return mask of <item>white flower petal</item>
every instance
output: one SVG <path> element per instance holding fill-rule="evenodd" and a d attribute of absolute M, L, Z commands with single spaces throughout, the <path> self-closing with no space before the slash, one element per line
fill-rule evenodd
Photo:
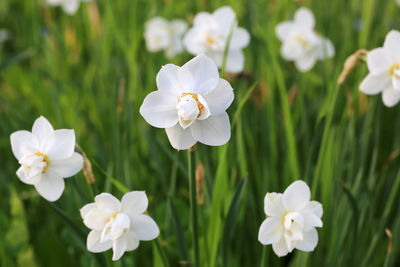
<path fill-rule="evenodd" d="M 21 159 L 23 155 L 22 150 L 24 145 L 27 144 L 31 146 L 37 147 L 39 150 L 39 143 L 37 139 L 31 132 L 23 130 L 19 131 L 17 131 L 11 134 L 10 139 L 12 151 L 17 160 Z"/>
<path fill-rule="evenodd" d="M 275 217 L 269 217 L 265 220 L 264 220 L 260 227 L 258 235 L 258 239 L 263 245 L 267 245 L 272 244 L 277 242 L 282 238 L 283 234 L 283 227 L 280 219 L 279 219 Z"/>
<path fill-rule="evenodd" d="M 318 53 L 318 59 L 322 60 L 326 58 L 331 58 L 333 57 L 335 53 L 335 49 L 332 42 L 329 39 L 325 38 L 321 38 L 321 45 L 319 46 Z"/>
<path fill-rule="evenodd" d="M 293 182 L 284 192 L 282 198 L 282 202 L 285 207 L 289 210 L 295 211 L 304 208 L 309 201 L 310 201 L 310 197 L 311 195 L 310 190 L 308 186 L 305 182 L 304 182 L 300 180 Z"/>
<path fill-rule="evenodd" d="M 103 252 L 108 250 L 113 247 L 111 246 L 113 245 L 111 240 L 108 240 L 104 242 L 100 242 L 101 234 L 101 233 L 102 232 L 93 230 L 88 234 L 87 241 L 87 247 L 88 251 L 95 253 L 98 253 Z"/>
<path fill-rule="evenodd" d="M 125 252 L 127 248 L 127 245 L 128 243 L 125 235 L 122 236 L 116 240 L 113 241 L 113 255 L 112 260 L 115 261 L 119 260 L 123 255 Z"/>
<path fill-rule="evenodd" d="M 22 166 L 17 170 L 16 174 L 19 179 L 24 183 L 26 184 L 33 185 L 37 183 L 38 183 L 41 178 L 41 174 L 38 175 L 30 178 L 28 179 L 26 178 L 24 170 L 24 168 L 26 167 Z"/>
<path fill-rule="evenodd" d="M 190 54 L 194 55 L 198 55 L 202 53 L 205 53 L 207 49 L 206 43 L 203 41 L 205 37 L 204 33 L 201 29 L 197 28 L 192 28 L 188 30 L 183 39 L 183 44 L 186 49 Z"/>
<path fill-rule="evenodd" d="M 167 91 L 161 90 L 152 92 L 146 96 L 140 109 L 140 113 L 147 122 L 154 127 L 161 128 L 168 128 L 174 126 L 178 121 L 178 116 L 177 112 L 176 107 L 178 100 L 177 96 Z"/>
<path fill-rule="evenodd" d="M 288 248 L 284 237 L 282 237 L 280 241 L 279 239 L 279 242 L 275 243 L 272 244 L 273 250 L 275 254 L 279 257 L 281 257 L 286 256 L 289 252 L 289 248 Z"/>
<path fill-rule="evenodd" d="M 128 229 L 125 233 L 125 236 L 127 240 L 127 244 L 126 251 L 131 251 L 137 249 L 139 245 L 140 241 L 138 240 L 133 232 L 129 230 Z"/>
<path fill-rule="evenodd" d="M 282 194 L 280 193 L 267 193 L 264 199 L 264 210 L 266 215 L 268 216 L 281 217 L 286 211 L 282 203 Z"/>
<path fill-rule="evenodd" d="M 62 160 L 52 160 L 49 165 L 49 169 L 51 169 L 58 173 L 61 177 L 67 178 L 73 176 L 79 172 L 83 167 L 83 158 L 79 153 L 75 152 L 73 154 L 70 158 Z"/>
<path fill-rule="evenodd" d="M 229 106 L 230 106 L 234 99 L 234 95 L 233 90 L 230 84 L 230 83 L 223 79 L 219 79 L 219 82 L 216 88 L 208 94 L 204 96 L 204 98 L 207 104 L 211 114 L 214 116 L 217 116 L 223 114 Z"/>
<path fill-rule="evenodd" d="M 193 75 L 190 71 L 183 66 L 179 69 L 178 74 L 178 80 L 181 88 L 183 88 L 182 91 L 187 92 L 194 92 L 194 91 L 198 85 L 196 83 Z"/>
<path fill-rule="evenodd" d="M 367 65 L 370 72 L 375 75 L 383 74 L 384 72 L 389 73 L 389 70 L 392 64 L 392 61 L 388 55 L 388 54 L 385 48 L 378 48 L 371 50 L 367 55 Z"/>
<path fill-rule="evenodd" d="M 211 116 L 204 120 L 198 120 L 190 127 L 193 137 L 200 142 L 207 145 L 214 146 L 218 146 L 226 144 L 229 140 L 231 135 L 230 123 L 228 114 L 226 112 L 221 115 L 217 116 Z"/>
<path fill-rule="evenodd" d="M 185 130 L 177 123 L 176 125 L 170 128 L 165 129 L 169 140 L 173 148 L 177 149 L 178 150 L 185 150 L 190 148 L 195 145 L 197 141 L 192 135 L 190 128 L 185 129 Z"/>
<path fill-rule="evenodd" d="M 237 73 L 243 71 L 244 67 L 244 64 L 245 60 L 243 52 L 240 50 L 236 50 L 238 51 L 229 51 L 227 58 L 226 67 L 226 71 L 230 73 Z"/>
<path fill-rule="evenodd" d="M 140 214 L 142 215 L 137 215 L 132 218 L 131 219 L 131 231 L 135 234 L 136 238 L 140 240 L 147 241 L 155 239 L 159 234 L 159 229 L 155 221 L 150 217 L 146 215 Z"/>
<path fill-rule="evenodd" d="M 122 211 L 127 214 L 131 217 L 135 217 L 134 216 L 145 212 L 147 208 L 148 204 L 148 199 L 145 192 L 143 191 L 135 191 L 127 193 L 122 197 L 121 203 L 122 207 Z"/>
<path fill-rule="evenodd" d="M 86 213 L 83 219 L 84 219 L 84 223 L 89 229 L 96 230 L 102 232 L 107 222 L 107 219 L 115 213 L 110 209 L 99 209 L 96 203 L 93 203 L 97 206 L 95 207 L 92 206 L 90 210 L 86 210 L 82 211 Z"/>
<path fill-rule="evenodd" d="M 389 89 L 385 89 L 382 94 L 383 103 L 388 107 L 394 107 L 400 100 L 400 91 L 393 88 L 387 88 Z"/>
<path fill-rule="evenodd" d="M 212 15 L 219 26 L 219 31 L 226 36 L 229 35 L 232 25 L 234 24 L 236 19 L 236 15 L 232 8 L 229 6 L 223 6 L 214 11 Z"/>
<path fill-rule="evenodd" d="M 44 153 L 48 156 L 50 160 L 61 160 L 71 158 L 74 152 L 75 142 L 75 134 L 74 130 L 60 129 L 62 130 L 57 130 L 48 136 L 47 140 L 43 148 Z"/>
<path fill-rule="evenodd" d="M 246 29 L 242 28 L 239 28 L 235 29 L 232 35 L 229 47 L 229 50 L 239 50 L 244 48 L 248 46 L 250 41 L 250 35 Z"/>
<path fill-rule="evenodd" d="M 360 91 L 368 95 L 375 95 L 381 92 L 390 86 L 390 77 L 388 73 L 383 73 L 378 75 L 374 75 L 370 72 L 364 79 L 360 85 Z"/>
<path fill-rule="evenodd" d="M 317 201 L 309 201 L 306 206 L 303 208 L 302 212 L 306 212 L 315 214 L 317 217 L 321 218 L 323 214 L 323 211 L 322 204 Z"/>
<path fill-rule="evenodd" d="M 40 146 L 41 146 L 46 143 L 48 136 L 54 132 L 54 130 L 52 126 L 46 118 L 42 116 L 40 116 L 34 123 L 32 129 L 32 134 L 35 135 L 39 142 Z"/>
<path fill-rule="evenodd" d="M 175 35 L 181 36 L 186 30 L 188 26 L 186 21 L 185 21 L 181 19 L 175 19 L 170 22 L 172 23 L 170 23 Z"/>
<path fill-rule="evenodd" d="M 192 74 L 190 78 L 194 79 L 194 83 L 192 88 L 193 88 L 195 93 L 202 95 L 206 95 L 215 89 L 219 81 L 219 74 L 218 69 L 216 65 L 212 59 L 203 54 L 197 56 L 182 66 L 180 70 L 185 70 Z M 192 84 L 188 84 L 188 86 L 192 86 Z M 187 80 L 186 83 L 190 83 Z"/>
<path fill-rule="evenodd" d="M 318 234 L 316 229 L 314 228 L 313 227 L 310 231 L 306 232 L 303 233 L 303 240 L 300 240 L 294 241 L 294 247 L 302 251 L 309 252 L 314 250 L 317 245 L 318 241 Z"/>
<path fill-rule="evenodd" d="M 104 210 L 108 209 L 114 212 L 119 212 L 121 209 L 121 204 L 119 200 L 112 195 L 108 193 L 101 193 L 95 197 L 95 203 L 96 203 L 99 210 Z"/>
<path fill-rule="evenodd" d="M 84 219 L 90 211 L 96 208 L 97 208 L 97 204 L 95 203 L 90 203 L 88 204 L 87 204 L 80 209 L 80 213 L 82 218 Z"/>
<path fill-rule="evenodd" d="M 306 28 L 314 28 L 315 24 L 315 19 L 313 14 L 311 10 L 307 8 L 303 7 L 300 7 L 296 12 L 294 16 L 294 20 L 296 24 Z"/>
<path fill-rule="evenodd" d="M 158 90 L 163 91 L 167 91 L 179 97 L 182 93 L 178 80 L 178 72 L 180 68 L 180 67 L 173 64 L 168 64 L 164 66 L 163 66 L 156 76 L 156 81 Z"/>
<path fill-rule="evenodd" d="M 302 72 L 306 72 L 312 69 L 315 64 L 317 60 L 316 54 L 310 53 L 308 53 L 295 60 L 295 64 L 298 70 Z"/>
<path fill-rule="evenodd" d="M 195 17 L 193 21 L 193 25 L 196 27 L 205 28 L 216 28 L 217 26 L 217 24 L 215 18 L 210 13 L 204 12 L 199 12 Z"/>
<path fill-rule="evenodd" d="M 79 1 L 81 0 L 68 0 L 63 2 L 63 8 L 66 13 L 70 15 L 71 15 L 75 14 L 79 7 Z"/>
<path fill-rule="evenodd" d="M 47 200 L 52 202 L 58 200 L 61 196 L 64 190 L 65 186 L 64 180 L 59 174 L 48 169 L 46 172 L 41 175 L 41 180 L 40 178 L 39 182 L 34 185 L 36 189 L 41 196 Z"/>
<path fill-rule="evenodd" d="M 312 228 L 318 227 L 322 227 L 323 225 L 323 224 L 320 218 L 316 215 L 312 213 L 302 213 L 302 214 L 304 218 L 304 226 L 303 231 L 308 231 Z"/>
<path fill-rule="evenodd" d="M 291 32 L 293 29 L 294 25 L 292 21 L 285 21 L 287 22 L 283 22 L 277 25 L 275 29 L 275 32 L 279 40 L 283 42 L 284 41 L 289 37 Z"/>
<path fill-rule="evenodd" d="M 393 61 L 398 63 L 399 60 L 400 62 L 400 52 L 399 48 L 400 44 L 400 32 L 395 30 L 391 30 L 387 35 L 385 39 L 384 46 L 385 50 L 387 50 L 388 55 L 390 55 L 393 59 Z"/>

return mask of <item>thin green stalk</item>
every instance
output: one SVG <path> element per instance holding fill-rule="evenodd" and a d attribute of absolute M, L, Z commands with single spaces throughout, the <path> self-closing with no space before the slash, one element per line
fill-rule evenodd
<path fill-rule="evenodd" d="M 200 266 L 199 255 L 199 246 L 198 223 L 197 205 L 196 188 L 196 182 L 194 174 L 193 176 L 192 165 L 192 157 L 191 153 L 192 153 L 189 149 L 187 153 L 188 165 L 189 186 L 190 198 L 191 219 L 192 227 L 192 236 L 194 248 L 194 262 L 193 266 Z"/>

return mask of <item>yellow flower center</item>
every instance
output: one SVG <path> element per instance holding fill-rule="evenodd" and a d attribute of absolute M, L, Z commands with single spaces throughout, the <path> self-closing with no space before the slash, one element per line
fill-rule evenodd
<path fill-rule="evenodd" d="M 116 218 L 118 214 L 116 213 L 113 214 L 106 219 L 106 223 L 110 221 L 112 217 L 113 218 L 116 219 Z"/>
<path fill-rule="evenodd" d="M 43 167 L 42 173 L 43 173 L 48 169 L 49 163 L 49 158 L 47 157 L 48 156 L 40 152 L 35 152 L 37 153 L 33 153 L 35 154 L 33 155 L 40 156 L 44 159 L 41 161 L 45 163 L 44 169 Z"/>
<path fill-rule="evenodd" d="M 390 75 L 396 77 L 394 78 L 400 79 L 400 63 L 396 63 L 398 64 L 393 64 L 391 68 L 390 69 Z"/>
<path fill-rule="evenodd" d="M 197 117 L 201 117 L 200 116 L 204 110 L 204 108 L 203 104 L 201 104 L 198 98 L 198 95 L 193 93 L 184 93 L 178 98 L 178 102 L 180 102 L 181 101 L 183 97 L 190 95 L 196 102 L 199 110 L 199 113 Z"/>
<path fill-rule="evenodd" d="M 206 41 L 210 46 L 214 44 L 214 40 L 208 35 L 206 37 Z"/>

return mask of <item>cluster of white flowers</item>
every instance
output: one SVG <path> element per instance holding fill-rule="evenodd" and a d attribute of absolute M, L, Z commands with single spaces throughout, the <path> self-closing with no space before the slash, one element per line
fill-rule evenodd
<path fill-rule="evenodd" d="M 241 72 L 244 67 L 244 56 L 242 49 L 248 46 L 250 39 L 249 33 L 244 29 L 237 26 L 236 15 L 231 7 L 225 6 L 215 10 L 212 14 L 205 12 L 201 12 L 195 16 L 192 28 L 187 31 L 182 40 L 182 37 L 186 30 L 186 23 L 180 20 L 173 20 L 171 23 L 164 19 L 157 17 L 152 19 L 146 23 L 145 34 L 146 46 L 150 52 L 165 50 L 167 57 L 171 57 L 183 51 L 183 45 L 188 52 L 194 55 L 206 54 L 214 61 L 218 68 L 222 68 L 225 49 L 228 48 L 226 62 L 226 71 L 233 73 Z"/>
<path fill-rule="evenodd" d="M 394 107 L 400 100 L 400 32 L 393 30 L 387 34 L 383 47 L 374 49 L 367 54 L 367 65 L 370 73 L 365 78 L 360 85 L 360 90 L 366 94 L 371 95 L 382 94 L 383 103 L 388 107 Z"/>
<path fill-rule="evenodd" d="M 317 60 L 321 60 L 326 58 L 330 58 L 334 56 L 335 52 L 333 45 L 330 40 L 323 37 L 314 30 L 315 24 L 315 19 L 313 13 L 309 9 L 302 7 L 296 11 L 293 21 L 285 21 L 276 26 L 276 33 L 278 37 L 283 43 L 281 50 L 282 57 L 290 61 L 294 61 L 297 68 L 303 72 L 309 71 L 315 64 Z"/>
<path fill-rule="evenodd" d="M 285 256 L 295 248 L 307 252 L 314 250 L 318 242 L 318 234 L 315 227 L 322 227 L 322 223 L 321 219 L 323 211 L 322 206 L 318 201 L 310 201 L 310 190 L 307 184 L 302 181 L 296 181 L 289 186 L 283 193 L 267 193 L 264 202 L 264 210 L 267 216 L 259 230 L 258 238 L 261 243 L 265 245 L 272 244 L 273 250 L 279 257 Z"/>
<path fill-rule="evenodd" d="M 81 1 L 82 2 L 89 2 L 93 0 L 46 0 L 46 3 L 50 6 L 61 6 L 66 13 L 70 15 L 71 15 L 75 14 L 79 7 Z"/>

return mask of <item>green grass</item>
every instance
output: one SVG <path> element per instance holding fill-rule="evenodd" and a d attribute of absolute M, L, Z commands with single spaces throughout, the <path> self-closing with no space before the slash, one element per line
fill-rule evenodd
<path fill-rule="evenodd" d="M 273 31 L 278 22 L 291 18 L 300 5 L 291 0 L 178 1 L 174 0 L 97 0 L 99 20 L 89 13 L 95 5 L 82 4 L 77 14 L 70 18 L 59 8 L 47 8 L 35 0 L 1 0 L 0 5 L 0 27 L 8 28 L 12 38 L 0 47 L 0 195 L 0 266 L 139 266 L 178 266 L 181 260 L 193 260 L 193 245 L 190 227 L 189 184 L 186 153 L 173 150 L 164 131 L 149 126 L 139 114 L 139 108 L 145 96 L 156 88 L 155 77 L 161 66 L 168 63 L 182 65 L 192 57 L 186 53 L 169 62 L 161 53 L 151 54 L 146 51 L 143 38 L 144 22 L 157 14 L 166 18 L 190 18 L 197 12 L 205 10 L 211 11 L 223 5 L 230 4 L 238 14 L 239 24 L 251 32 L 251 45 L 245 49 L 247 75 L 235 77 L 230 80 L 235 92 L 235 101 L 229 109 L 230 119 L 235 121 L 230 142 L 222 147 L 199 146 L 194 154 L 193 167 L 201 160 L 205 171 L 205 202 L 198 210 L 201 266 L 400 266 L 400 159 L 395 156 L 400 148 L 400 107 L 385 108 L 380 96 L 367 97 L 358 92 L 359 83 L 367 73 L 366 65 L 357 66 L 343 86 L 337 86 L 336 80 L 348 55 L 360 48 L 370 49 L 381 46 L 388 30 L 400 28 L 400 9 L 393 0 L 360 0 L 304 1 L 313 11 L 317 19 L 317 30 L 332 40 L 337 51 L 334 58 L 317 64 L 309 73 L 301 74 L 279 55 L 280 44 Z M 77 135 L 77 141 L 91 159 L 96 179 L 93 188 L 89 188 L 82 173 L 66 181 L 66 189 L 60 200 L 51 205 L 37 194 L 33 187 L 20 182 L 15 174 L 18 164 L 11 152 L 9 135 L 16 130 L 29 129 L 40 114 L 46 116 L 55 128 L 74 128 Z M 120 262 L 111 263 L 111 252 L 96 255 L 87 252 L 85 242 L 88 230 L 83 224 L 78 209 L 93 199 L 93 194 L 107 191 L 121 198 L 124 190 L 145 190 L 149 198 L 149 213 L 160 225 L 161 235 L 157 241 L 142 242 L 138 250 L 125 254 Z M 264 247 L 257 240 L 258 229 L 264 219 L 263 200 L 266 192 L 281 192 L 295 179 L 303 179 L 310 185 L 314 199 L 320 201 L 324 206 L 323 228 L 319 230 L 319 244 L 313 253 L 295 252 L 284 258 L 277 258 L 270 246 Z M 390 240 L 385 233 L 385 227 L 391 230 L 393 249 L 388 250 Z M 358 31 L 355 26 L 358 20 L 362 21 L 363 28 Z M 294 101 L 288 99 L 296 89 L 297 93 Z M 254 92 L 247 94 L 255 83 Z"/>

